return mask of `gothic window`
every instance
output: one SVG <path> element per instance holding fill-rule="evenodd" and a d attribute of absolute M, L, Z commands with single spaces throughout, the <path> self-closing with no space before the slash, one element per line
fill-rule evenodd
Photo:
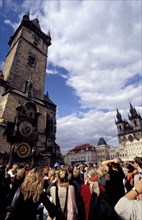
<path fill-rule="evenodd" d="M 50 117 L 47 112 L 46 119 L 46 132 L 49 133 L 50 131 Z"/>
<path fill-rule="evenodd" d="M 35 114 L 37 111 L 36 106 L 32 103 L 28 102 L 30 103 L 26 103 L 25 108 L 26 108 L 26 112 L 28 116 L 28 117 L 33 118 L 35 118 Z"/>
<path fill-rule="evenodd" d="M 25 115 L 26 113 L 25 109 L 22 109 L 22 114 Z"/>
<path fill-rule="evenodd" d="M 36 67 L 35 66 L 35 58 L 31 56 L 29 56 L 28 61 L 28 65 L 32 68 Z"/>
<path fill-rule="evenodd" d="M 137 126 L 137 123 L 134 119 L 134 125 Z"/>
<path fill-rule="evenodd" d="M 119 128 L 120 132 L 122 129 L 120 125 Z"/>
<path fill-rule="evenodd" d="M 51 118 L 50 130 L 52 133 L 54 130 L 54 126 L 53 128 L 54 124 L 53 126 L 53 120 Z"/>
<path fill-rule="evenodd" d="M 33 117 L 33 113 L 31 111 L 30 113 L 30 117 Z"/>

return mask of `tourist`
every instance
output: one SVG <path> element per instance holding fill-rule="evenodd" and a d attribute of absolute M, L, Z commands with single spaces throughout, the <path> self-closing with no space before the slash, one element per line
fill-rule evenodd
<path fill-rule="evenodd" d="M 57 183 L 56 185 L 51 187 L 50 189 L 50 193 L 52 198 L 53 203 L 57 206 L 60 211 L 60 213 L 56 218 L 56 220 L 76 220 L 77 213 L 77 209 L 76 202 L 74 186 L 70 185 L 69 186 L 69 182 L 68 173 L 66 169 L 60 169 L 57 174 Z M 51 218 L 49 217 L 46 219 L 50 220 Z"/>
<path fill-rule="evenodd" d="M 45 192 L 44 191 L 43 180 L 43 176 L 42 171 L 37 168 L 34 168 L 29 172 L 25 178 L 24 182 L 22 183 L 21 187 L 18 188 L 15 194 L 13 199 L 6 216 L 5 220 L 13 220 L 11 219 L 18 220 L 26 220 L 24 219 L 36 220 L 37 209 L 38 209 L 40 203 L 44 203 L 43 204 L 46 208 L 48 210 L 49 216 L 54 217 L 58 214 L 58 211 L 55 205 L 50 202 Z"/>
<path fill-rule="evenodd" d="M 11 176 L 7 175 L 7 169 L 9 169 L 1 164 L 0 165 L 0 220 L 3 220 L 5 218 L 7 206 L 10 204 L 10 195 L 11 191 L 10 186 L 10 177 Z"/>
<path fill-rule="evenodd" d="M 120 164 L 121 162 L 122 161 L 118 158 L 113 158 L 115 159 L 104 161 L 102 162 L 102 166 L 103 164 L 105 170 L 108 172 L 109 176 L 109 180 L 106 181 L 106 187 L 105 185 L 106 192 L 110 199 L 111 203 L 112 206 L 114 207 L 117 202 L 125 193 L 124 187 L 123 180 L 125 177 L 125 175 Z"/>
<path fill-rule="evenodd" d="M 142 200 L 137 200 L 138 195 L 142 194 L 142 178 L 138 178 L 135 185 L 135 186 L 136 187 L 131 190 L 121 198 L 120 199 L 115 206 L 115 209 L 119 216 L 121 216 L 123 220 L 138 220 L 142 219 Z"/>
<path fill-rule="evenodd" d="M 73 174 L 71 183 L 74 187 L 75 191 L 76 201 L 78 212 L 77 216 L 77 220 L 83 220 L 84 215 L 83 211 L 84 207 L 83 199 L 82 199 L 80 191 L 81 191 L 81 187 L 83 183 L 81 177 L 80 172 L 80 168 L 79 166 L 75 166 L 73 170 Z"/>
<path fill-rule="evenodd" d="M 92 192 L 95 192 L 99 197 L 100 191 L 100 187 L 102 191 L 105 191 L 104 187 L 100 184 L 98 182 L 98 176 L 96 170 L 93 166 L 91 168 L 91 166 L 86 170 L 85 181 L 85 185 L 84 183 L 81 187 L 81 195 L 84 202 L 85 209 L 85 213 L 84 218 L 86 220 L 88 220 L 90 209 L 91 196 Z M 82 212 L 84 211 L 83 209 Z"/>

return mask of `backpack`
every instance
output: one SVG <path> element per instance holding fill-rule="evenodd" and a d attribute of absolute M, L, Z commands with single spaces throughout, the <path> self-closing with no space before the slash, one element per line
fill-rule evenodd
<path fill-rule="evenodd" d="M 105 220 L 103 219 L 108 220 L 122 220 L 117 214 L 114 209 L 110 204 L 108 197 L 105 192 L 101 192 L 99 196 L 94 192 L 92 192 L 91 196 L 90 209 L 89 213 L 88 220 Z"/>

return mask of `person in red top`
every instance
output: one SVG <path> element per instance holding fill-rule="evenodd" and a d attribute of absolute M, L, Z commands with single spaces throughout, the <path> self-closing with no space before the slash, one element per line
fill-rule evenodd
<path fill-rule="evenodd" d="M 98 183 L 98 175 L 96 169 L 93 167 L 89 167 L 87 170 L 85 176 L 86 174 L 85 181 L 85 185 L 84 183 L 81 187 L 81 192 L 80 192 L 84 203 L 85 209 L 85 213 L 86 217 L 85 220 L 89 220 L 88 219 L 90 208 L 91 196 L 92 192 L 95 192 L 99 197 L 100 191 L 105 192 L 105 187 L 104 189 L 103 185 Z"/>

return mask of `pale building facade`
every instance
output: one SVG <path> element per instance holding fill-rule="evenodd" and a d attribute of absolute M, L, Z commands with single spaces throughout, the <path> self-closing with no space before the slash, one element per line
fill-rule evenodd
<path fill-rule="evenodd" d="M 87 163 L 91 162 L 92 163 L 96 163 L 97 161 L 97 155 L 96 150 L 94 146 L 90 144 L 82 144 L 84 145 L 80 145 L 75 147 L 66 154 L 64 158 L 64 162 L 67 164 L 72 164 L 81 163 L 85 163 L 83 162 Z"/>
<path fill-rule="evenodd" d="M 132 141 L 134 142 L 127 141 L 125 145 L 125 147 L 127 151 L 127 157 L 128 159 L 132 159 L 136 156 L 142 157 L 142 137 L 139 141 L 137 140 Z"/>
<path fill-rule="evenodd" d="M 76 147 L 69 151 L 67 155 L 65 155 L 65 159 L 66 163 L 71 164 L 75 162 L 86 162 L 97 163 L 117 157 L 121 158 L 123 161 L 128 160 L 132 160 L 135 158 L 134 157 L 138 156 L 142 157 L 142 118 L 141 116 L 132 105 L 130 102 L 130 108 L 129 110 L 130 114 L 128 114 L 129 118 L 129 123 L 127 120 L 123 119 L 119 111 L 117 109 L 116 120 L 115 122 L 117 127 L 118 132 L 118 136 L 119 146 L 115 147 L 111 146 L 108 145 L 104 139 L 105 138 L 100 138 L 98 144 L 94 146 L 92 144 L 91 147 L 88 151 L 84 146 L 88 146 L 86 145 L 81 145 Z"/>
<path fill-rule="evenodd" d="M 110 158 L 109 155 L 110 146 L 108 145 L 104 139 L 105 138 L 100 138 L 97 146 L 94 146 L 90 144 L 85 144 L 77 146 L 72 149 L 66 154 L 64 158 L 64 162 L 67 164 L 84 163 L 93 163 L 91 164 L 102 162 L 100 161 L 108 160 Z"/>

